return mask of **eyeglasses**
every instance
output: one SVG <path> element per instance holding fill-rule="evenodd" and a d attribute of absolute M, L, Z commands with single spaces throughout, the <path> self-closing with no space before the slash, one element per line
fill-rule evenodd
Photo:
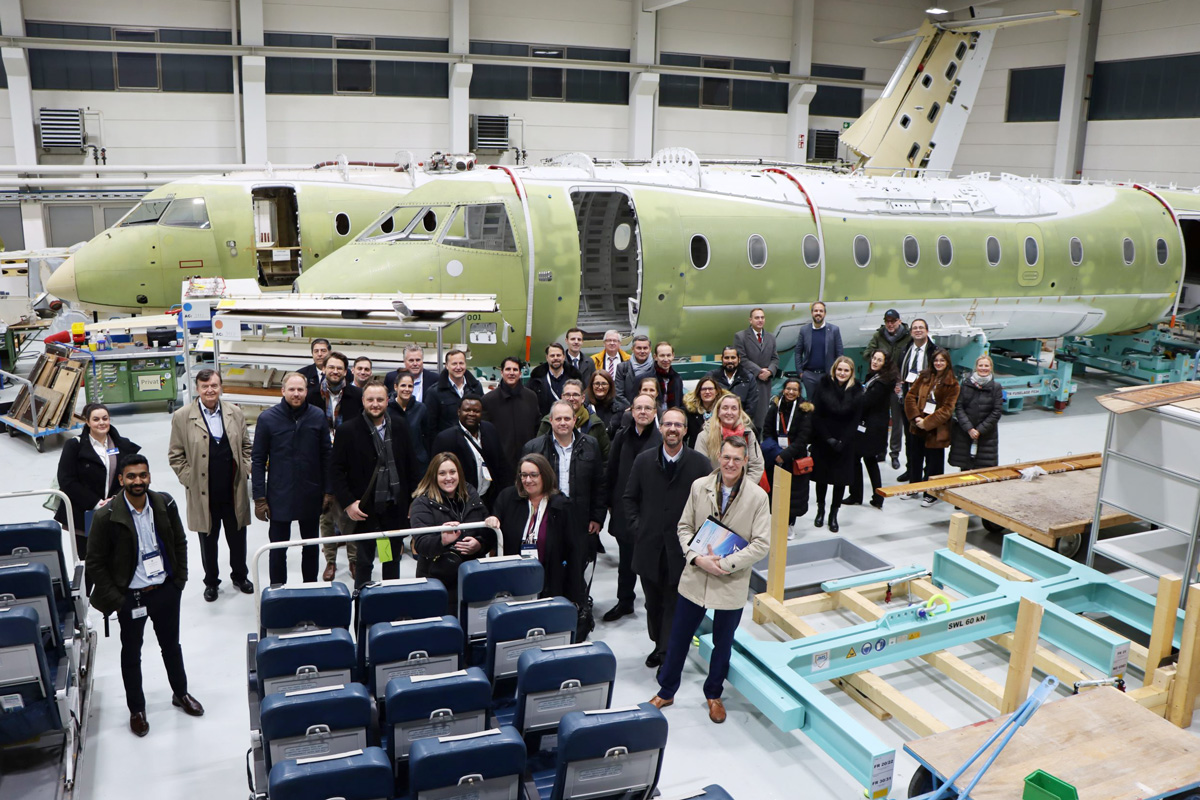
<path fill-rule="evenodd" d="M 662 428 L 669 428 L 673 429 L 675 428 L 682 429 L 686 427 L 683 423 L 675 422 L 660 422 L 659 427 Z"/>
<path fill-rule="evenodd" d="M 743 457 L 737 456 L 727 456 L 723 455 L 719 457 L 722 464 L 741 465 L 744 463 Z"/>
<path fill-rule="evenodd" d="M 540 473 L 521 473 L 519 478 L 523 481 L 532 481 L 541 477 Z"/>

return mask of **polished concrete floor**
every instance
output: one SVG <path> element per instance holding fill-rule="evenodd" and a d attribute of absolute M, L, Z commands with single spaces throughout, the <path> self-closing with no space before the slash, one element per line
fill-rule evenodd
<path fill-rule="evenodd" d="M 89 732 L 77 797 L 104 800 L 135 796 L 229 798 L 246 797 L 246 753 L 249 746 L 246 686 L 246 635 L 255 628 L 254 598 L 232 591 L 227 580 L 216 603 L 204 603 L 194 536 L 189 534 L 193 575 L 183 598 L 182 643 L 192 692 L 207 708 L 204 718 L 191 718 L 171 706 L 170 693 L 154 639 L 148 634 L 143 656 L 150 734 L 143 740 L 130 734 L 119 667 L 119 645 L 115 621 L 112 638 L 100 638 Z M 666 798 L 718 781 L 738 800 L 861 798 L 863 789 L 802 734 L 781 732 L 734 689 L 726 690 L 728 721 L 719 727 L 708 720 L 701 690 L 705 665 L 693 653 L 676 704 L 665 711 L 671 730 L 660 786 Z M 1106 378 L 1081 378 L 1081 391 L 1065 415 L 1036 409 L 1003 418 L 1000 428 L 1002 462 L 1028 460 L 1101 449 L 1107 418 L 1093 397 L 1118 385 Z M 951 507 L 891 500 L 882 512 L 866 506 L 843 510 L 841 535 L 893 564 L 930 563 L 933 551 L 945 543 Z M 924 663 L 903 662 L 878 673 L 953 728 L 991 717 L 994 712 Z M 619 669 L 613 704 L 625 705 L 648 700 L 658 689 L 652 671 L 642 663 L 650 648 L 639 594 L 637 613 L 611 624 L 599 623 L 594 637 L 608 643 L 617 654 Z M 121 433 L 140 444 L 151 463 L 153 488 L 184 496 L 166 460 L 170 421 L 162 405 L 146 408 L 116 407 L 114 420 Z M 0 437 L 0 476 L 8 489 L 47 488 L 55 472 L 61 441 L 49 440 L 45 454 L 38 454 L 27 438 Z M 827 695 L 883 741 L 899 749 L 913 734 L 896 722 L 878 722 L 838 690 L 827 686 Z M 598 616 L 615 602 L 616 543 L 604 533 L 609 552 L 599 562 L 593 589 Z M 1006 652 L 977 643 L 953 651 L 997 681 L 1005 680 Z M 45 518 L 37 500 L 5 500 L 3 518 L 13 520 Z M 899 752 L 892 797 L 903 797 L 915 763 Z M 999 553 L 999 536 L 989 535 L 973 519 L 969 543 Z M 741 624 L 757 638 L 776 639 L 778 631 L 753 624 L 748 604 Z M 811 514 L 796 526 L 800 538 L 825 538 L 829 533 L 812 527 Z M 267 541 L 266 523 L 255 522 L 249 532 L 251 552 Z M 827 629 L 851 622 L 832 613 L 814 621 L 818 628 Z M 291 576 L 299 581 L 298 555 L 290 557 Z M 350 582 L 343 557 L 337 579 Z M 884 468 L 884 483 L 894 482 L 895 471 Z M 403 574 L 411 575 L 415 563 L 406 560 Z"/>

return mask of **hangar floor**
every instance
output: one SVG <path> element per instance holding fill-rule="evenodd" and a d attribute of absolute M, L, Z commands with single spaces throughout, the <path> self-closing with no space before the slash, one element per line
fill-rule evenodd
<path fill-rule="evenodd" d="M 226 579 L 216 603 L 202 601 L 200 577 L 194 573 L 184 598 L 182 640 L 191 691 L 206 707 L 206 716 L 194 720 L 171 707 L 170 693 L 153 639 L 148 636 L 143 655 L 150 735 L 141 740 L 130 734 L 120 675 L 117 630 L 99 645 L 90 730 L 76 796 L 100 800 L 152 793 L 165 797 L 243 797 L 247 794 L 245 758 L 248 747 L 244 636 L 255 627 L 253 598 L 232 591 Z M 758 800 L 796 796 L 796 787 L 805 786 L 805 798 L 861 798 L 863 789 L 800 733 L 781 733 L 733 688 L 726 691 L 728 723 L 718 727 L 709 722 L 702 698 L 703 663 L 694 655 L 687 667 L 677 703 L 665 712 L 672 727 L 659 788 L 668 796 L 717 781 L 735 797 Z M 1037 408 L 1001 421 L 1001 463 L 1092 451 L 1102 447 L 1107 416 L 1093 398 L 1118 384 L 1086 375 L 1070 408 L 1061 416 Z M 924 509 L 920 503 L 892 500 L 881 513 L 868 506 L 846 508 L 841 515 L 841 535 L 894 564 L 929 563 L 934 549 L 944 546 L 951 509 L 943 503 Z M 619 657 L 614 704 L 625 705 L 648 700 L 658 688 L 652 671 L 642 663 L 650 649 L 639 592 L 637 613 L 612 624 L 599 623 L 594 636 L 607 642 Z M 966 725 L 991 716 L 990 710 L 937 672 L 905 663 L 879 673 L 951 726 Z M 169 430 L 165 411 L 117 407 L 113 418 L 121 433 L 140 444 L 151 462 L 153 487 L 182 497 L 182 489 L 165 462 Z M 16 488 L 48 487 L 56 468 L 60 443 L 48 442 L 47 454 L 38 455 L 27 440 L 1 437 L 0 472 L 5 486 Z M 877 722 L 839 691 L 829 687 L 827 694 L 886 742 L 899 748 L 912 734 L 898 724 Z M 599 616 L 615 602 L 616 543 L 604 533 L 608 551 L 598 566 L 593 592 Z M 1007 667 L 1003 650 L 976 645 L 954 651 L 969 663 L 1002 683 Z M 10 501 L 4 515 L 12 519 L 41 519 L 45 512 L 33 501 Z M 975 519 L 969 534 L 969 544 L 999 553 L 999 537 L 987 534 Z M 902 797 L 915 764 L 901 753 L 897 762 L 893 796 Z M 250 531 L 250 552 L 267 541 L 266 523 L 255 522 Z M 797 527 L 800 538 L 823 538 L 830 534 L 811 525 L 811 514 Z M 752 623 L 748 604 L 742 624 L 759 638 L 774 638 L 774 631 Z M 722 753 L 721 760 L 698 763 L 697 754 Z M 293 579 L 299 580 L 298 556 L 290 556 Z M 337 580 L 350 582 L 343 557 Z M 412 575 L 415 562 L 405 560 L 402 575 Z M 1152 592 L 1154 587 L 1130 574 L 1126 577 Z M 884 468 L 884 482 L 894 482 L 895 471 Z M 189 539 L 193 561 L 198 561 L 193 537 Z"/>

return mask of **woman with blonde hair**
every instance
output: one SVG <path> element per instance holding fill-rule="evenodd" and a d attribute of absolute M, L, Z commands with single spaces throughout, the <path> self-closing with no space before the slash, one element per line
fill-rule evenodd
<path fill-rule="evenodd" d="M 810 449 L 814 464 L 812 478 L 816 485 L 817 511 L 813 521 L 814 527 L 822 527 L 825 522 L 826 497 L 829 486 L 833 486 L 833 497 L 828 520 L 828 530 L 833 533 L 839 532 L 838 513 L 846 488 L 850 483 L 858 461 L 854 438 L 862 415 L 863 400 L 862 389 L 854 379 L 855 365 L 850 357 L 840 356 L 834 362 L 828 374 L 821 376 L 814 396 L 813 429 Z"/>
<path fill-rule="evenodd" d="M 746 476 L 752 483 L 759 484 L 764 475 L 765 467 L 763 454 L 749 417 L 743 410 L 740 398 L 731 393 L 726 393 L 716 404 L 715 412 L 704 426 L 697 439 L 695 450 L 708 457 L 715 470 L 720 467 L 720 453 L 723 442 L 732 435 L 744 438 L 746 442 Z"/>
<path fill-rule="evenodd" d="M 998 453 L 998 425 L 1004 406 L 1003 390 L 993 377 L 994 366 L 991 357 L 985 354 L 976 359 L 974 372 L 962 382 L 950 430 L 951 436 L 949 463 L 966 470 L 997 466 L 999 462 Z"/>
<path fill-rule="evenodd" d="M 694 448 L 697 438 L 705 425 L 714 414 L 717 402 L 729 392 L 721 388 L 713 376 L 705 376 L 698 381 L 693 390 L 684 397 L 683 404 L 688 420 L 687 445 Z"/>

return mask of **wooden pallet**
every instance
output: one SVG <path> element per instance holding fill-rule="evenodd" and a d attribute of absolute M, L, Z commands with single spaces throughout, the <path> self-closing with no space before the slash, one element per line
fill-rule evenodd
<path fill-rule="evenodd" d="M 1096 468 L 1101 465 L 1101 453 L 1095 452 L 1084 454 L 1012 464 L 942 475 L 923 482 L 882 487 L 875 492 L 886 498 L 917 493 L 932 493 L 943 490 L 1021 478 L 1021 470 L 1034 466 L 1040 467 L 1049 474 Z"/>
<path fill-rule="evenodd" d="M 1194 410 L 1200 410 L 1200 381 L 1191 381 L 1143 386 L 1129 387 L 1098 397 L 1097 401 L 1105 408 L 1114 413 L 1120 414 L 1132 411 L 1174 404 Z"/>

